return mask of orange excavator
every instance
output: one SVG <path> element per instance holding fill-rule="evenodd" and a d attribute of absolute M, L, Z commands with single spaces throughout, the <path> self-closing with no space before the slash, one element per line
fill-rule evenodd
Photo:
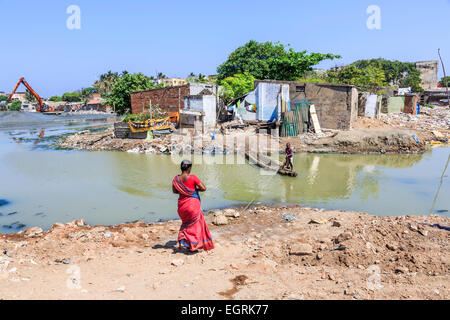
<path fill-rule="evenodd" d="M 31 87 L 25 80 L 23 76 L 22 78 L 20 78 L 13 90 L 11 94 L 9 95 L 8 100 L 9 101 L 11 100 L 13 96 L 20 84 L 23 84 L 33 95 L 36 99 L 38 103 L 38 107 L 37 111 L 40 112 L 49 112 L 54 111 L 54 108 L 48 107 L 50 106 L 45 105 L 43 100 Z"/>

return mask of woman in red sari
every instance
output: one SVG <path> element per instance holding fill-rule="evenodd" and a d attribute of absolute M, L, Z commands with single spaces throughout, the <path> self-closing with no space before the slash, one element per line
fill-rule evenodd
<path fill-rule="evenodd" d="M 190 174 L 192 166 L 191 162 L 185 159 L 181 164 L 181 174 L 174 177 L 172 185 L 172 189 L 174 193 L 179 194 L 178 205 L 178 213 L 182 221 L 182 224 L 179 233 L 178 240 L 181 248 L 182 245 L 187 248 L 192 252 L 202 248 L 202 249 L 206 251 L 214 249 L 214 246 L 211 235 L 205 221 L 203 213 L 201 209 L 201 202 L 199 192 L 207 191 L 205 185 L 194 175 Z"/>

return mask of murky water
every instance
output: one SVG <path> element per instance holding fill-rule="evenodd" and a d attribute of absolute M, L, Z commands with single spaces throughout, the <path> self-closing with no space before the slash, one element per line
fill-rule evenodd
<path fill-rule="evenodd" d="M 49 227 L 55 222 L 65 222 L 84 217 L 89 224 L 115 224 L 139 220 L 148 222 L 176 218 L 176 196 L 171 191 L 171 180 L 178 171 L 178 163 L 173 163 L 169 155 L 141 155 L 118 152 L 98 152 L 57 150 L 48 146 L 64 134 L 86 129 L 99 130 L 112 125 L 111 119 L 105 119 L 101 116 L 51 116 L 36 114 L 0 113 L 0 232 L 15 232 L 31 226 Z M 450 148 L 438 148 L 422 155 L 296 155 L 294 161 L 295 169 L 300 175 L 296 178 L 260 175 L 260 169 L 247 164 L 224 165 L 214 164 L 194 165 L 193 172 L 203 180 L 208 189 L 201 197 L 204 210 L 249 202 L 292 203 L 324 208 L 363 211 L 378 215 L 420 215 L 429 213 L 440 184 L 442 173 L 450 152 Z M 450 211 L 450 196 L 449 170 L 443 178 L 433 211 L 445 215 Z M 209 163 L 214 162 L 214 158 L 210 156 L 203 160 Z"/>

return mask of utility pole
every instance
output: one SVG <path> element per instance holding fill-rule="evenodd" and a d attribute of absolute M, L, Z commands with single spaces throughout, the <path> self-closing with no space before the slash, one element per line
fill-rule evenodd
<path fill-rule="evenodd" d="M 442 65 L 444 76 L 444 77 L 446 84 L 447 101 L 447 104 L 450 108 L 450 97 L 448 87 L 448 81 L 446 77 L 446 73 L 444 64 L 440 53 L 440 49 L 438 49 L 438 54 Z"/>
<path fill-rule="evenodd" d="M 178 117 L 179 121 L 178 128 L 180 131 L 181 133 L 181 89 L 179 86 L 178 91 Z"/>

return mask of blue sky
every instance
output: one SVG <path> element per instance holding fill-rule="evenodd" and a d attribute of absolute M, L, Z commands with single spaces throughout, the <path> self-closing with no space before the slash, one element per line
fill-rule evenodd
<path fill-rule="evenodd" d="M 237 47 L 252 39 L 259 41 L 279 41 L 292 46 L 296 50 L 341 54 L 343 59 L 321 63 L 320 68 L 350 63 L 358 59 L 379 57 L 409 61 L 438 59 L 437 50 L 439 46 L 450 74 L 450 50 L 448 17 L 450 13 L 450 0 L 421 1 L 354 0 L 339 1 L 331 0 L 301 1 L 235 0 L 220 1 L 210 0 L 171 1 L 149 0 L 93 0 L 23 1 L 0 0 L 0 91 L 10 92 L 18 78 L 24 76 L 34 89 L 43 96 L 48 96 L 87 87 L 102 73 L 109 70 L 118 71 L 141 72 L 153 76 L 158 70 L 169 76 L 184 77 L 191 72 L 206 74 L 214 74 L 218 65 Z M 81 30 L 70 30 L 66 27 L 67 7 L 73 4 L 81 8 Z M 378 5 L 381 9 L 381 30 L 370 30 L 365 26 L 369 16 L 366 12 L 368 5 Z"/>

